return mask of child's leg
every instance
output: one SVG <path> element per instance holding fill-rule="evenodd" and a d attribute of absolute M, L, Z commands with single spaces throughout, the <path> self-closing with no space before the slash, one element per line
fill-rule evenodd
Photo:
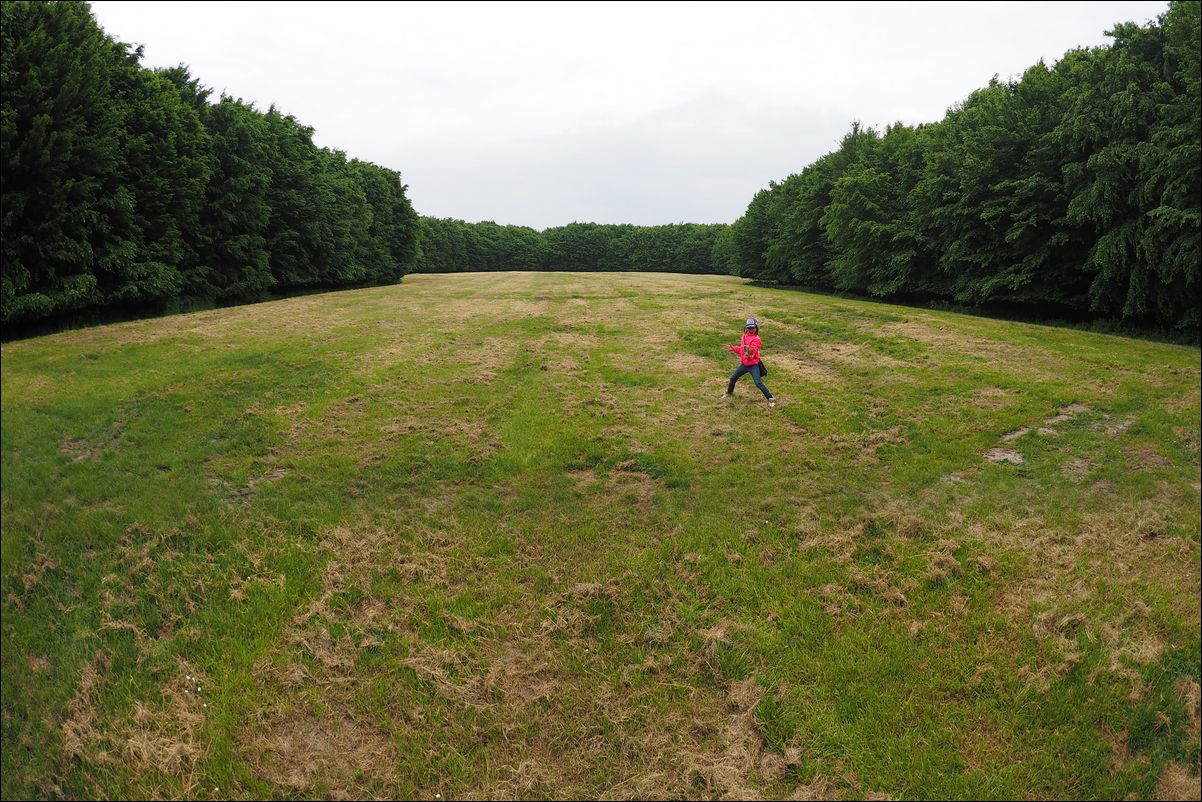
<path fill-rule="evenodd" d="M 732 374 L 729 381 L 727 391 L 728 395 L 734 393 L 735 385 L 739 378 L 750 370 L 747 366 L 740 364 Z"/>
<path fill-rule="evenodd" d="M 749 368 L 754 382 L 763 394 L 767 400 L 771 400 L 773 396 L 763 382 L 761 376 L 761 370 L 759 364 L 755 364 Z"/>

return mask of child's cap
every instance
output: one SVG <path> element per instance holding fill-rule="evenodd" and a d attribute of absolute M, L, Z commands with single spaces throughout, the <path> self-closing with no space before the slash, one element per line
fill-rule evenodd
<path fill-rule="evenodd" d="M 752 317 L 747 319 L 745 326 L 745 328 L 751 328 L 753 327 L 758 329 L 758 322 L 756 318 Z"/>

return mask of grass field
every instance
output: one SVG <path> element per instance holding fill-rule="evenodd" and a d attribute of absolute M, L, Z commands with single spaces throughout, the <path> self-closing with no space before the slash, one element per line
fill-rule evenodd
<path fill-rule="evenodd" d="M 756 287 L 725 276 L 512 273 L 407 276 L 403 284 L 87 329 L 2 346 L 3 797 L 731 797 L 1182 798 L 1199 793 L 1199 349 Z M 777 409 L 770 410 L 746 377 L 731 401 L 720 400 L 744 317 L 759 316 Z"/>

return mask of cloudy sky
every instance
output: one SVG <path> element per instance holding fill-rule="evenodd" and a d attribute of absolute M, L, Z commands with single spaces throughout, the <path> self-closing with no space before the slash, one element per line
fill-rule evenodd
<path fill-rule="evenodd" d="M 964 3 L 587 3 L 121 2 L 98 0 L 92 7 L 104 30 L 119 39 L 144 45 L 147 67 L 187 64 L 205 85 L 264 107 L 273 104 L 315 129 L 315 142 L 400 171 L 420 214 L 544 227 L 580 221 L 637 223 L 731 222 L 741 214 L 754 193 L 833 149 L 854 119 L 873 125 L 933 121 L 993 76 L 1014 77 L 1040 59 L 1054 63 L 1070 48 L 1108 43 L 1104 33 L 1116 21 L 1146 22 L 1165 10 L 1168 2 Z"/>

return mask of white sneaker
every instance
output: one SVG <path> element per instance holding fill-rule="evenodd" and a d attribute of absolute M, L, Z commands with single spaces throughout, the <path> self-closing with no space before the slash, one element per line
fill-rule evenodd
<path fill-rule="evenodd" d="M 722 396 L 722 399 L 727 399 L 732 397 L 732 395 L 733 394 L 724 392 Z"/>
<path fill-rule="evenodd" d="M 770 408 L 774 408 L 776 404 L 776 402 L 775 398 L 772 398 L 768 399 L 768 404 Z"/>

